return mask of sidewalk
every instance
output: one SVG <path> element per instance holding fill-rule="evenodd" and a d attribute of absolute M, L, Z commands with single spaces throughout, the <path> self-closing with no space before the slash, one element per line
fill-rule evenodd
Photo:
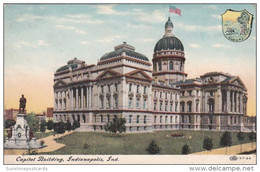
<path fill-rule="evenodd" d="M 241 150 L 240 152 L 240 147 L 241 145 L 237 145 L 228 147 L 227 150 L 227 155 L 234 155 L 244 152 L 251 151 L 255 149 L 256 149 L 256 142 L 253 142 L 253 146 L 252 148 L 252 143 L 247 143 L 242 145 L 242 152 Z M 222 148 L 214 149 L 210 151 L 204 151 L 200 152 L 192 153 L 192 155 L 226 155 L 226 147 Z"/>
<path fill-rule="evenodd" d="M 73 133 L 74 132 L 70 132 L 70 134 L 67 130 L 64 134 L 59 134 L 57 138 L 57 134 L 55 137 L 53 135 L 40 139 L 36 140 L 39 142 L 41 141 L 39 140 L 43 140 L 47 146 L 48 147 L 45 147 L 41 149 L 37 149 L 37 151 L 38 153 L 51 152 L 59 149 L 65 146 L 66 146 L 66 145 L 59 143 L 57 143 L 54 139 L 60 138 Z M 4 155 L 20 155 L 27 154 L 28 152 L 28 150 L 14 149 L 4 149 Z"/>

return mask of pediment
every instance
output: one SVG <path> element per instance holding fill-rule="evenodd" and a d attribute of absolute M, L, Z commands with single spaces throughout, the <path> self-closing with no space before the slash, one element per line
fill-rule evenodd
<path fill-rule="evenodd" d="M 107 70 L 100 74 L 97 78 L 98 79 L 104 79 L 111 78 L 117 76 L 121 76 L 120 73 L 117 72 L 109 69 L 110 70 Z"/>
<path fill-rule="evenodd" d="M 67 83 L 62 80 L 58 80 L 57 83 L 56 81 L 53 87 L 62 87 L 67 85 Z"/>
<path fill-rule="evenodd" d="M 138 79 L 150 80 L 151 82 L 152 78 L 144 72 L 140 70 L 136 70 L 131 72 L 126 74 L 126 76 L 132 77 Z"/>
<path fill-rule="evenodd" d="M 231 84 L 241 87 L 245 88 L 245 86 L 241 79 L 238 77 L 236 77 L 230 81 Z"/>

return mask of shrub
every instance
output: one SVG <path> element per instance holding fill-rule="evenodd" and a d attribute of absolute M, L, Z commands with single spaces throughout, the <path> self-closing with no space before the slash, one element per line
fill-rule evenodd
<path fill-rule="evenodd" d="M 189 154 L 190 152 L 190 148 L 186 143 L 182 148 L 182 154 Z"/>
<path fill-rule="evenodd" d="M 156 143 L 153 139 L 146 150 L 148 153 L 153 154 L 159 154 L 161 149 Z"/>
<path fill-rule="evenodd" d="M 88 144 L 84 144 L 83 148 L 86 149 L 90 148 L 89 147 L 89 145 Z"/>
<path fill-rule="evenodd" d="M 213 144 L 212 139 L 211 139 L 207 137 L 206 137 L 203 142 L 203 148 L 209 151 L 210 150 L 212 150 L 213 146 Z"/>
<path fill-rule="evenodd" d="M 41 139 L 40 144 L 43 148 L 45 142 L 42 140 Z"/>

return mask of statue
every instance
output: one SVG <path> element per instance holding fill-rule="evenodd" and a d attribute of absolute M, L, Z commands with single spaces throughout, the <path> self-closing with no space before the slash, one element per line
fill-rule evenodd
<path fill-rule="evenodd" d="M 23 94 L 19 101 L 20 102 L 19 107 L 19 113 L 24 113 L 24 112 L 26 105 L 26 99 Z"/>

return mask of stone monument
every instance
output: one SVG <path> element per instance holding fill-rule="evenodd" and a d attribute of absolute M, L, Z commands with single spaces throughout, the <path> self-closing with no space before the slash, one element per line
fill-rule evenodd
<path fill-rule="evenodd" d="M 26 120 L 27 115 L 23 112 L 25 112 L 26 103 L 26 99 L 23 94 L 21 98 L 20 97 L 19 114 L 17 114 L 17 117 L 15 126 L 10 129 L 8 133 L 8 138 L 7 136 L 6 141 L 4 144 L 4 148 L 11 149 L 34 149 L 44 147 L 39 144 L 33 136 L 33 134 L 29 127 L 27 123 L 27 118 Z"/>

